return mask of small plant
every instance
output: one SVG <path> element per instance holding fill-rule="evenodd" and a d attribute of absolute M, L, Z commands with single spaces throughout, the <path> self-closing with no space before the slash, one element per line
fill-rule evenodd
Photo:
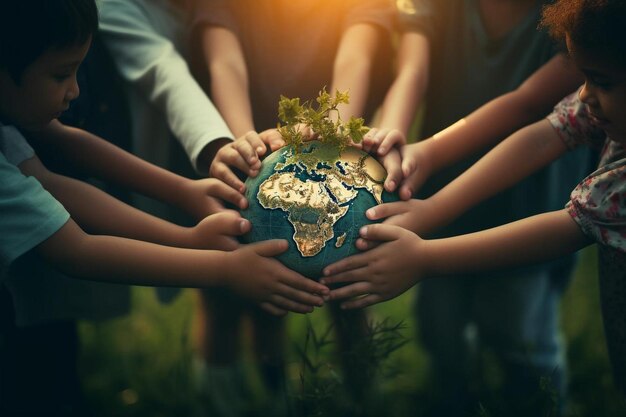
<path fill-rule="evenodd" d="M 302 144 L 306 137 L 305 132 L 307 127 L 315 135 L 320 142 L 334 145 L 341 151 L 352 143 L 360 143 L 365 135 L 370 129 L 364 125 L 364 119 L 352 117 L 346 122 L 342 120 L 338 109 L 339 105 L 349 103 L 349 95 L 347 91 L 341 92 L 337 90 L 333 98 L 324 88 L 319 93 L 315 101 L 317 106 L 311 100 L 300 104 L 300 98 L 288 98 L 281 95 L 278 108 L 278 117 L 284 125 L 278 124 L 277 128 L 287 145 L 292 146 L 296 155 L 301 152 Z"/>

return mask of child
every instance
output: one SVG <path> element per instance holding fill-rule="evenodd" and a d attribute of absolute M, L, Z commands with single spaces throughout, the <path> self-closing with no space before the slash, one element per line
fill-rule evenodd
<path fill-rule="evenodd" d="M 364 296 L 342 303 L 344 308 L 364 307 L 396 296 L 426 277 L 498 268 L 548 260 L 578 250 L 596 241 L 600 252 L 601 293 L 607 340 L 617 386 L 624 392 L 626 371 L 624 333 L 626 322 L 623 305 L 626 294 L 623 288 L 626 270 L 626 204 L 624 199 L 626 183 L 626 52 L 624 48 L 626 37 L 626 3 L 618 0 L 560 0 L 544 9 L 543 22 L 557 38 L 566 41 L 570 56 L 585 76 L 585 83 L 579 92 L 563 100 L 549 117 L 514 133 L 465 173 L 429 199 L 383 205 L 369 211 L 368 218 L 377 219 L 402 212 L 407 214 L 388 218 L 387 222 L 400 224 L 413 230 L 445 224 L 479 201 L 511 185 L 560 156 L 569 148 L 582 143 L 603 145 L 600 166 L 576 187 L 564 209 L 541 214 L 489 230 L 446 239 L 422 240 L 411 232 L 389 224 L 370 226 L 362 230 L 362 236 L 368 240 L 387 242 L 371 250 L 327 267 L 324 284 L 350 283 L 344 287 L 331 291 L 331 299 Z M 369 246 L 359 241 L 361 249 Z"/>
<path fill-rule="evenodd" d="M 179 227 L 150 216 L 129 207 L 86 184 L 49 172 L 41 164 L 16 128 L 52 130 L 54 134 L 101 144 L 100 140 L 78 129 L 67 128 L 54 120 L 79 93 L 76 83 L 76 71 L 89 47 L 91 36 L 97 27 L 97 12 L 93 0 L 34 1 L 2 3 L 0 46 L 0 118 L 2 125 L 0 135 L 0 168 L 2 175 L 0 206 L 0 257 L 4 282 L 33 279 L 32 293 L 38 293 L 37 278 L 22 274 L 26 257 L 36 253 L 54 267 L 72 276 L 113 282 L 194 286 L 225 285 L 257 301 L 270 313 L 281 314 L 287 310 L 308 311 L 323 300 L 312 293 L 323 294 L 324 287 L 287 270 L 279 263 L 266 257 L 275 255 L 286 248 L 285 242 L 269 242 L 241 248 L 229 237 L 243 233 L 250 226 L 231 212 L 209 217 L 191 228 Z M 218 197 L 225 196 L 224 187 L 213 181 L 209 184 L 196 183 L 157 169 L 109 145 L 102 147 L 106 161 L 115 162 L 121 157 L 133 171 L 126 171 L 139 183 L 159 185 L 161 194 L 170 193 L 170 199 L 182 198 L 193 205 L 202 205 L 209 197 L 206 190 Z M 249 281 L 245 264 L 256 268 L 257 279 Z M 107 174 L 107 164 L 97 164 L 91 171 Z M 231 252 L 198 249 L 204 248 L 236 249 Z M 87 160 L 98 161 L 91 155 L 81 155 Z"/>

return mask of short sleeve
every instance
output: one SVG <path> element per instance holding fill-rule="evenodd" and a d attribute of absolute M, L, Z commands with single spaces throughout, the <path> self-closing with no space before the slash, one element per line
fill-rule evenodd
<path fill-rule="evenodd" d="M 572 149 L 582 144 L 600 148 L 606 140 L 606 135 L 604 131 L 593 124 L 586 105 L 581 101 L 577 91 L 561 100 L 555 107 L 553 111 L 547 118 L 548 120 L 569 149 Z"/>
<path fill-rule="evenodd" d="M 197 3 L 195 12 L 195 16 L 192 22 L 192 27 L 195 28 L 204 25 L 218 26 L 223 27 L 237 33 L 238 31 L 236 20 L 231 11 L 230 7 L 233 7 L 232 0 L 204 0 Z"/>
<path fill-rule="evenodd" d="M 566 206 L 566 210 L 579 225 L 584 233 L 595 240 L 600 244 L 614 248 L 626 254 L 626 159 L 622 159 L 602 167 L 590 175 L 577 186 L 571 194 L 570 200 Z"/>
<path fill-rule="evenodd" d="M 398 27 L 403 31 L 416 31 L 431 37 L 433 31 L 433 20 L 434 12 L 432 2 L 432 0 L 396 0 Z"/>
<path fill-rule="evenodd" d="M 390 33 L 391 33 L 393 29 L 394 15 L 395 11 L 392 1 L 388 0 L 352 0 L 350 6 L 350 10 L 344 21 L 344 29 L 354 24 L 367 23 L 375 25 Z"/>
<path fill-rule="evenodd" d="M 2 180 L 0 184 L 0 235 L 0 264 L 4 267 L 48 238 L 60 229 L 69 220 L 69 215 L 62 205 L 47 192 L 35 178 L 24 176 L 17 167 L 8 161 L 4 154 L 0 153 L 0 176 Z"/>

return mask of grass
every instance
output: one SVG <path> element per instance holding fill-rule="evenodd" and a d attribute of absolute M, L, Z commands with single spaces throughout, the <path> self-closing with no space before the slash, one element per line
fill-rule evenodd
<path fill-rule="evenodd" d="M 162 305 L 156 300 L 153 289 L 136 287 L 133 291 L 133 311 L 130 316 L 104 323 L 82 323 L 80 328 L 82 344 L 81 371 L 87 396 L 97 415 L 128 417 L 190 416 L 206 401 L 194 391 L 192 372 L 193 320 L 197 299 L 193 290 L 186 290 L 170 305 Z M 568 415 L 601 417 L 623 415 L 626 409 L 613 385 L 605 346 L 599 306 L 595 250 L 589 249 L 581 252 L 581 261 L 573 280 L 565 295 L 562 307 L 562 321 L 570 368 L 570 403 Z M 385 415 L 403 416 L 407 415 L 420 416 L 428 393 L 428 357 L 416 339 L 412 303 L 416 288 L 394 300 L 371 308 L 370 317 L 379 323 L 384 322 L 389 328 L 401 322 L 401 328 L 382 329 L 378 338 L 396 332 L 390 340 L 398 343 L 384 352 L 381 366 L 386 373 L 379 377 L 380 387 L 376 394 L 385 408 Z M 324 335 L 330 324 L 326 311 L 320 310 L 307 316 L 291 315 L 287 317 L 288 339 L 287 373 L 290 389 L 299 404 L 304 404 L 306 394 L 318 406 L 331 404 L 323 401 L 337 401 L 334 388 L 339 389 L 341 379 L 332 350 L 332 343 L 324 343 Z M 309 391 L 301 392 L 303 369 L 302 352 L 308 339 L 306 359 L 319 366 L 307 382 Z M 253 373 L 250 351 L 243 356 L 247 371 L 258 392 L 258 377 Z M 493 416 L 491 410 L 486 406 L 476 411 L 476 416 Z M 317 414 L 312 411 L 306 415 L 332 415 L 332 409 L 318 408 Z M 262 408 L 262 394 L 257 394 L 252 404 L 250 408 Z M 495 370 L 493 375 L 485 375 L 487 380 L 498 380 Z"/>

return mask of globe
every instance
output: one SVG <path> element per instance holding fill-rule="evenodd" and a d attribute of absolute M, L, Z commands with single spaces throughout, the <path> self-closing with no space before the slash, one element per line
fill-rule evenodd
<path fill-rule="evenodd" d="M 367 209 L 383 202 L 398 201 L 397 195 L 386 192 L 383 187 L 387 172 L 376 159 L 357 148 L 349 147 L 340 152 L 336 146 L 316 141 L 303 143 L 299 153 L 291 146 L 286 146 L 272 153 L 263 161 L 261 169 L 257 177 L 246 179 L 246 197 L 250 205 L 240 213 L 252 223 L 251 231 L 242 238 L 247 243 L 271 239 L 286 239 L 289 243 L 289 249 L 277 257 L 283 264 L 305 276 L 314 279 L 319 279 L 325 266 L 358 252 L 355 243 L 362 225 L 373 223 L 364 215 Z"/>

